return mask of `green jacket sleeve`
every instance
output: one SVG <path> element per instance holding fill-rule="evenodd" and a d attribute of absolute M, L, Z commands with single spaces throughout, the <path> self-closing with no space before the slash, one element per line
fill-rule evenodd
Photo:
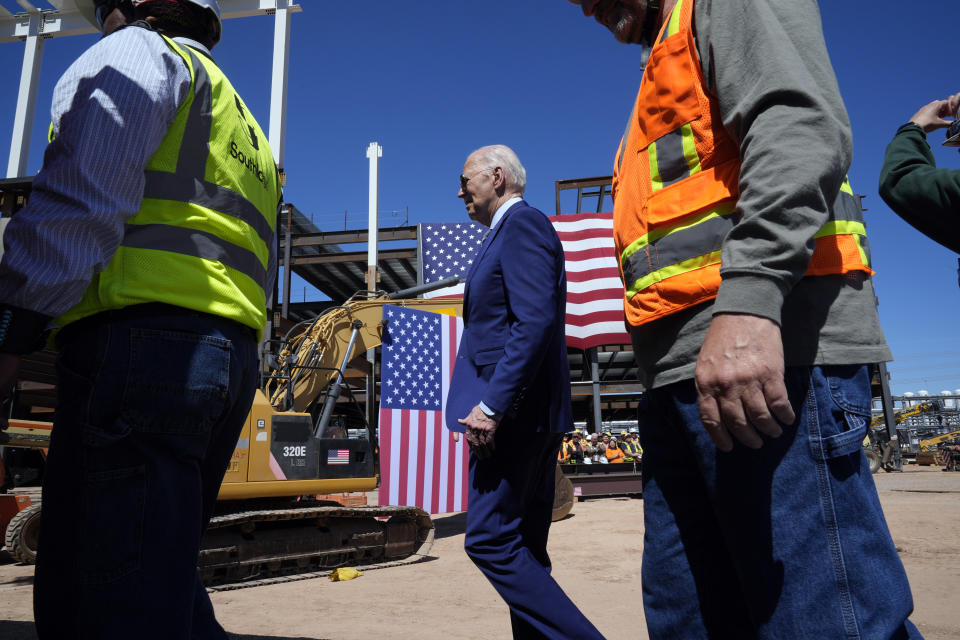
<path fill-rule="evenodd" d="M 918 125 L 911 123 L 901 127 L 887 147 L 880 178 L 879 193 L 891 209 L 920 232 L 949 249 L 960 253 L 960 170 L 938 169 L 924 132 Z"/>

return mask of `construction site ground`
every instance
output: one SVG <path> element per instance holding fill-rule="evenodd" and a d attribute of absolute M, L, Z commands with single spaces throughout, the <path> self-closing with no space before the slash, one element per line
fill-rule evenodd
<path fill-rule="evenodd" d="M 465 514 L 435 516 L 437 536 L 429 557 L 417 563 L 368 571 L 358 579 L 334 583 L 323 577 L 212 593 L 219 619 L 236 640 L 347 640 L 373 638 L 432 640 L 510 638 L 507 608 L 463 552 Z M 641 607 L 640 571 L 643 533 L 642 501 L 628 498 L 600 498 L 577 503 L 570 516 L 552 526 L 549 549 L 554 564 L 553 575 L 581 609 L 609 640 L 647 637 Z M 911 581 L 915 603 L 913 619 L 927 640 L 946 640 L 960 637 L 956 611 L 960 596 L 960 473 L 943 473 L 940 468 L 907 465 L 902 473 L 879 473 L 875 478 L 887 520 Z M 31 604 L 33 567 L 16 564 L 4 552 L 0 552 L 0 638 L 7 640 L 35 640 Z"/>

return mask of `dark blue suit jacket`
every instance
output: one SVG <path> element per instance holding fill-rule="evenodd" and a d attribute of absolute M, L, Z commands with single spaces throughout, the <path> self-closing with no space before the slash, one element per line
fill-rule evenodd
<path fill-rule="evenodd" d="M 504 414 L 503 423 L 511 429 L 559 433 L 570 431 L 572 426 L 569 368 L 565 343 L 566 282 L 563 250 L 556 231 L 543 213 L 522 201 L 510 207 L 482 245 L 465 283 L 463 318 L 465 323 L 446 405 L 447 427 L 457 431 L 465 430 L 456 420 L 467 415 L 482 400 L 490 409 Z"/>

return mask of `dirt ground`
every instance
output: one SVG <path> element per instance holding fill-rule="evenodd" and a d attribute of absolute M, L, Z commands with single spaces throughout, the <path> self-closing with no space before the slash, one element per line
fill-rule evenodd
<path fill-rule="evenodd" d="M 346 640 L 376 638 L 431 640 L 510 638 L 507 609 L 463 552 L 464 515 L 436 516 L 437 537 L 429 558 L 415 564 L 369 571 L 356 580 L 332 583 L 326 577 L 212 594 L 219 620 L 239 640 Z M 623 498 L 594 499 L 576 504 L 570 517 L 552 526 L 549 548 L 557 581 L 610 640 L 647 637 L 641 606 L 640 570 L 643 528 L 642 501 Z M 880 473 L 875 477 L 884 511 L 911 582 L 916 607 L 912 619 L 928 640 L 946 640 L 960 637 L 960 626 L 955 616 L 960 600 L 960 473 L 942 473 L 939 468 L 907 466 L 902 474 Z M 7 640 L 35 640 L 31 607 L 32 567 L 15 564 L 0 551 L 0 638 Z"/>

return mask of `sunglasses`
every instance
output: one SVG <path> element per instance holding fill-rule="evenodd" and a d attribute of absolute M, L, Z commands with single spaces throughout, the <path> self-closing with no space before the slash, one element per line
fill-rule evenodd
<path fill-rule="evenodd" d="M 462 174 L 459 177 L 459 184 L 461 190 L 465 190 L 469 181 L 475 177 L 489 172 L 489 170 L 483 170 L 475 173 L 471 176 L 467 176 Z"/>

